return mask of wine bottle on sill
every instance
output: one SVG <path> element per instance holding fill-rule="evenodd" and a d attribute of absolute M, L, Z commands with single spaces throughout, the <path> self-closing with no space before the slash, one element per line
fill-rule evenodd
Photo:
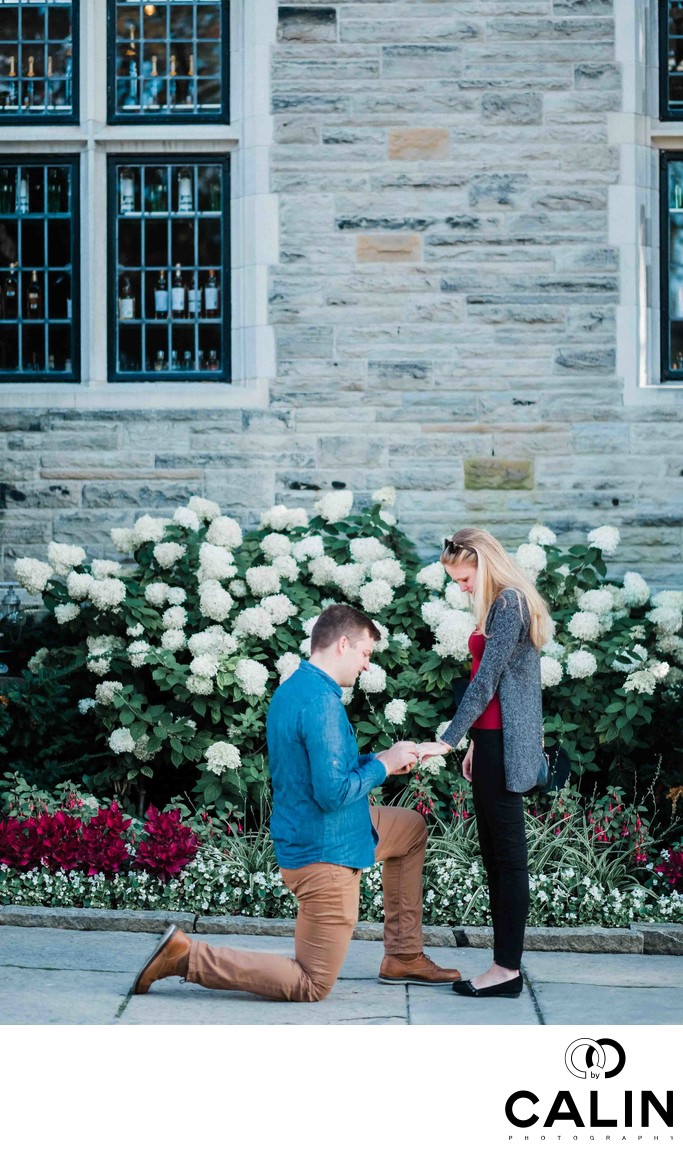
<path fill-rule="evenodd" d="M 169 296 L 167 279 L 165 270 L 161 270 L 156 281 L 154 296 L 155 304 L 155 318 L 159 320 L 168 318 Z"/>
<path fill-rule="evenodd" d="M 135 301 L 129 276 L 124 276 L 121 281 L 118 303 L 118 316 L 120 322 L 131 321 L 135 319 Z"/>
<path fill-rule="evenodd" d="M 176 264 L 171 287 L 171 306 L 172 318 L 177 319 L 184 319 L 186 310 L 186 301 L 185 286 L 182 274 L 181 263 Z"/>
<path fill-rule="evenodd" d="M 38 272 L 34 269 L 31 274 L 26 297 L 26 315 L 28 320 L 34 320 L 42 318 L 43 308 L 43 299 L 41 286 L 38 279 Z"/>
<path fill-rule="evenodd" d="M 210 269 L 207 280 L 204 286 L 204 313 L 206 318 L 217 318 L 219 315 L 219 290 L 217 277 L 214 269 Z"/>
<path fill-rule="evenodd" d="M 18 285 L 16 272 L 17 266 L 17 262 L 10 263 L 9 272 L 4 285 L 2 301 L 2 308 L 3 318 L 7 320 L 16 320 L 18 317 Z"/>

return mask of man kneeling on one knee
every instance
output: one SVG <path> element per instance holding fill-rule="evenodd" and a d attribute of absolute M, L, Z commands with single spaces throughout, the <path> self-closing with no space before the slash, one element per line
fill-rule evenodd
<path fill-rule="evenodd" d="M 311 657 L 275 690 L 267 715 L 267 738 L 273 790 L 271 833 L 283 880 L 298 901 L 294 958 L 212 945 L 192 939 L 171 926 L 135 979 L 133 993 L 146 993 L 155 980 L 175 975 L 210 988 L 246 991 L 271 999 L 310 1002 L 324 1000 L 336 983 L 358 918 L 361 869 L 383 862 L 384 924 L 384 956 L 378 976 L 383 983 L 445 985 L 461 978 L 457 970 L 440 968 L 422 952 L 422 876 L 427 830 L 423 817 L 412 809 L 369 805 L 369 793 L 390 775 L 407 773 L 418 759 L 416 743 L 404 740 L 377 754 L 359 755 L 356 739 L 342 702 L 342 688 L 352 686 L 368 665 L 379 633 L 370 618 L 349 605 L 334 605 L 321 612 L 311 632 Z"/>

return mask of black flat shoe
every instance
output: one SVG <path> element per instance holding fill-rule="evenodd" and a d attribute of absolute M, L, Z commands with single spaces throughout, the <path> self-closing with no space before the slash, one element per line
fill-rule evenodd
<path fill-rule="evenodd" d="M 492 986 L 479 989 L 475 988 L 470 980 L 454 982 L 451 991 L 464 997 L 477 998 L 501 997 L 508 998 L 518 998 L 521 994 L 523 987 L 523 979 L 521 974 L 512 979 Z"/>

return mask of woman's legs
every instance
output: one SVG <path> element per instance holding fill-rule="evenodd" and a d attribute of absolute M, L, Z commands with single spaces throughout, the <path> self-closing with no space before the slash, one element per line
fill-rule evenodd
<path fill-rule="evenodd" d="M 472 780 L 474 804 L 481 852 L 488 879 L 494 935 L 494 962 L 492 970 L 472 981 L 478 989 L 515 976 L 519 972 L 529 897 L 527 853 L 521 794 L 506 791 L 502 731 L 473 730 L 474 749 Z"/>

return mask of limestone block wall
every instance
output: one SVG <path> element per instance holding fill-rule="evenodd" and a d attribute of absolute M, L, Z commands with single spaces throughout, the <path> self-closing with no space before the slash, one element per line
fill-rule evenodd
<path fill-rule="evenodd" d="M 613 0 L 391 0 L 280 5 L 271 69 L 274 136 L 270 149 L 270 183 L 279 205 L 279 261 L 270 271 L 268 313 L 276 336 L 277 367 L 266 404 L 202 411 L 199 387 L 196 410 L 29 410 L 0 414 L 4 467 L 4 564 L 18 554 L 42 555 L 50 538 L 87 543 L 94 554 L 109 554 L 108 529 L 202 492 L 248 522 L 273 501 L 312 503 L 318 489 L 345 484 L 365 499 L 378 485 L 395 483 L 401 522 L 426 556 L 433 554 L 444 531 L 476 522 L 516 545 L 538 519 L 578 540 L 589 527 L 608 522 L 620 527 L 623 543 L 614 571 L 636 567 L 660 585 L 683 585 L 683 393 L 653 391 L 640 403 L 629 402 L 617 364 L 616 310 L 621 291 L 619 252 L 610 242 L 609 196 L 620 178 L 620 149 L 610 141 L 610 117 L 623 109 L 622 78 L 615 51 Z"/>

